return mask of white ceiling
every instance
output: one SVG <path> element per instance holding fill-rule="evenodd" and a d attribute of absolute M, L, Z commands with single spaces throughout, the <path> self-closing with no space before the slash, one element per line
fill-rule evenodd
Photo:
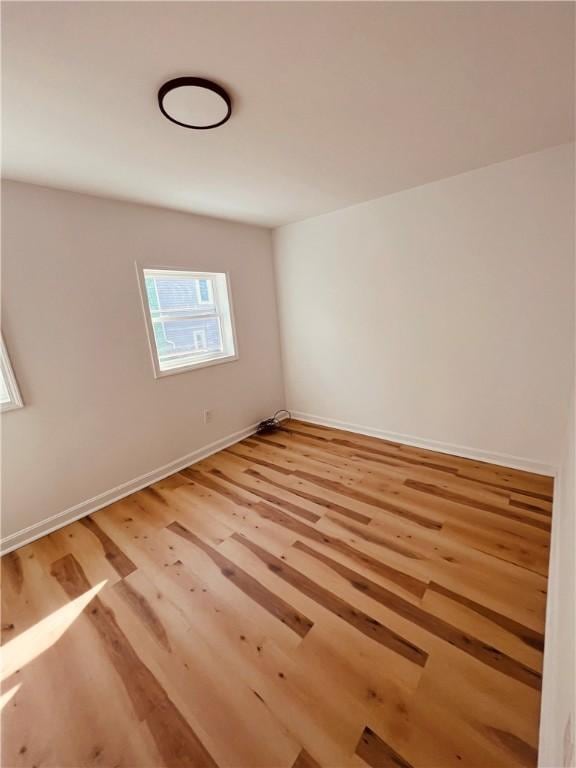
<path fill-rule="evenodd" d="M 16 179 L 269 225 L 301 219 L 571 140 L 573 136 L 574 88 L 574 4 L 558 2 L 254 2 L 3 2 L 3 82 L 4 176 Z M 165 79 L 187 74 L 209 77 L 227 86 L 235 100 L 231 121 L 214 131 L 190 131 L 163 119 L 156 104 L 156 91 Z"/>

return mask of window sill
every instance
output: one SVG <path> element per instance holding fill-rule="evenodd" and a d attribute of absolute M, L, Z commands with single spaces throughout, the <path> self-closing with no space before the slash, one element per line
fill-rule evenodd
<path fill-rule="evenodd" d="M 19 409 L 23 407 L 23 403 L 21 402 L 10 401 L 2 404 L 0 404 L 0 413 L 6 412 Z"/>
<path fill-rule="evenodd" d="M 211 366 L 218 365 L 235 361 L 239 359 L 238 355 L 234 354 L 197 362 L 164 370 L 155 367 L 155 377 L 159 378 L 187 372 Z"/>

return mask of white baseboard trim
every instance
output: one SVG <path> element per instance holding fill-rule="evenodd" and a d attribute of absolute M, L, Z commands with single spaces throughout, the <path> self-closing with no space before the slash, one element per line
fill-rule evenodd
<path fill-rule="evenodd" d="M 330 427 L 430 450 L 488 463 L 526 471 L 536 474 L 555 477 L 557 470 L 555 466 L 529 459 L 506 454 L 471 448 L 454 444 L 392 432 L 314 415 L 297 411 L 291 410 L 291 414 L 293 418 L 313 424 Z"/>
<path fill-rule="evenodd" d="M 178 471 L 242 440 L 255 432 L 257 424 L 253 424 L 246 428 L 218 440 L 204 447 L 190 453 L 158 468 L 119 485 L 113 488 L 1 539 L 0 544 L 0 554 L 4 555 L 102 508 L 162 479 Z"/>

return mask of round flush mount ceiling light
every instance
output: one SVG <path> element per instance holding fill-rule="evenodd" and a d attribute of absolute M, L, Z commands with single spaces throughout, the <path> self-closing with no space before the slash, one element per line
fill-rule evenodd
<path fill-rule="evenodd" d="M 232 110 L 231 99 L 225 89 L 212 81 L 197 77 L 179 77 L 163 84 L 159 90 L 158 97 L 159 108 L 166 118 L 179 125 L 188 128 L 202 130 L 214 128 L 223 124 L 230 118 Z"/>

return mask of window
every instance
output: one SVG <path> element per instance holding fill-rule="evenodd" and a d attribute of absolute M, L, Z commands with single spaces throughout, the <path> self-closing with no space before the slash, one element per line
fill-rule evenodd
<path fill-rule="evenodd" d="M 18 389 L 17 384 L 3 340 L 0 339 L 0 411 L 6 411 L 24 406 Z"/>
<path fill-rule="evenodd" d="M 145 269 L 140 274 L 143 299 L 155 372 L 159 376 L 203 366 L 236 359 L 235 343 L 227 277 L 225 273 L 203 273 L 166 269 Z"/>

